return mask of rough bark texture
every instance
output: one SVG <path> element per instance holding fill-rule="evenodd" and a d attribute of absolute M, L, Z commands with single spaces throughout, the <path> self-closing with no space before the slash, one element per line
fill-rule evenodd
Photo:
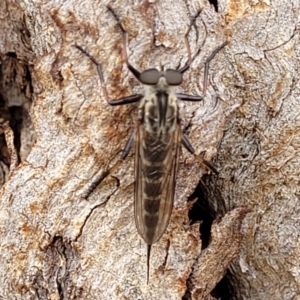
<path fill-rule="evenodd" d="M 0 296 L 4 299 L 285 299 L 299 299 L 299 238 L 300 222 L 298 204 L 300 192 L 299 183 L 299 80 L 299 1 L 219 1 L 215 6 L 206 1 L 80 1 L 6 0 L 0 2 L 0 47 L 1 61 L 0 84 L 0 183 L 4 183 L 0 196 Z M 141 91 L 141 87 L 125 67 L 122 58 L 122 37 L 115 20 L 105 7 L 111 5 L 122 21 L 129 34 L 129 53 L 131 63 L 140 70 L 163 65 L 170 68 L 184 65 L 187 56 L 183 40 L 184 32 L 192 17 L 202 8 L 189 36 L 192 52 L 196 57 L 186 75 L 180 91 L 192 94 L 201 94 L 205 60 L 215 48 L 226 40 L 230 43 L 211 62 L 209 87 L 203 103 L 180 103 L 182 123 L 194 148 L 208 160 L 215 158 L 215 163 L 220 172 L 219 176 L 206 176 L 199 182 L 205 171 L 184 149 L 180 161 L 177 183 L 175 206 L 168 229 L 160 241 L 152 247 L 149 286 L 146 282 L 146 246 L 135 229 L 133 206 L 133 151 L 113 177 L 109 177 L 85 200 L 86 194 L 94 178 L 117 160 L 136 121 L 137 105 L 111 107 L 106 103 L 99 86 L 96 68 L 73 44 L 78 43 L 101 62 L 110 98 L 115 99 Z M 190 225 L 189 215 L 194 221 L 202 221 L 200 239 L 199 222 Z"/>

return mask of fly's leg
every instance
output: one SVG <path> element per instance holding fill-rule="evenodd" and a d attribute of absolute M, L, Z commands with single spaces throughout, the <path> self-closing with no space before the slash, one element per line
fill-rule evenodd
<path fill-rule="evenodd" d="M 216 48 L 213 52 L 208 58 L 205 63 L 204 79 L 203 86 L 203 96 L 197 96 L 179 93 L 177 95 L 178 99 L 182 100 L 183 101 L 201 101 L 203 100 L 206 93 L 207 86 L 208 82 L 208 75 L 209 65 L 210 61 L 214 58 L 217 53 L 229 43 L 227 41 L 220 46 Z M 188 139 L 186 135 L 182 134 L 182 143 L 187 150 L 203 165 L 218 175 L 218 171 L 214 168 L 215 167 L 203 158 L 195 153 L 195 151 Z M 189 67 L 192 60 L 190 57 L 190 49 L 189 44 L 187 40 L 187 36 L 185 36 L 188 53 L 189 58 L 187 64 L 180 70 L 182 73 L 186 71 Z"/>
<path fill-rule="evenodd" d="M 128 46 L 128 34 L 118 16 L 114 11 L 111 6 L 107 6 L 108 9 L 112 14 L 116 20 L 122 32 L 123 41 L 123 45 L 122 54 L 124 60 L 128 68 L 136 78 L 139 82 L 143 82 L 143 80 L 141 80 L 141 74 L 138 70 L 133 67 L 129 61 L 128 56 L 127 50 Z"/>
<path fill-rule="evenodd" d="M 187 101 L 196 102 L 204 100 L 202 96 L 197 96 L 180 93 L 177 93 L 176 95 L 178 99 L 182 100 L 183 101 Z"/>
<path fill-rule="evenodd" d="M 186 101 L 201 101 L 206 94 L 208 83 L 209 67 L 210 63 L 217 53 L 229 43 L 226 41 L 215 49 L 205 62 L 204 76 L 203 85 L 203 90 L 202 92 L 203 96 L 195 96 L 184 94 L 178 94 L 178 98 L 181 100 Z M 185 66 L 180 69 L 179 68 L 179 72 L 183 73 L 188 70 L 193 59 L 190 58 L 190 47 L 186 36 L 185 35 L 187 50 L 188 48 L 188 57 L 189 55 L 188 61 Z"/>
<path fill-rule="evenodd" d="M 144 95 L 138 94 L 130 95 L 130 96 L 114 100 L 109 100 L 108 94 L 101 66 L 95 58 L 80 46 L 79 45 L 75 45 L 75 47 L 85 54 L 96 66 L 100 81 L 101 87 L 102 89 L 107 102 L 111 105 L 113 106 L 118 105 L 123 105 L 133 103 L 140 101 L 143 96 Z M 123 41 L 123 46 L 122 55 L 124 60 L 126 64 L 129 69 L 138 80 L 139 80 L 140 76 L 141 75 L 139 71 L 134 68 L 130 63 L 128 57 L 127 51 L 128 39 L 128 35 L 121 22 L 118 17 L 110 6 L 107 6 L 108 10 L 111 12 L 118 23 L 122 31 Z"/>
<path fill-rule="evenodd" d="M 186 97 L 179 97 L 179 99 L 186 101 L 201 101 L 205 95 L 206 93 L 208 82 L 209 65 L 211 61 L 221 49 L 225 47 L 228 43 L 227 41 L 226 41 L 215 49 L 205 62 L 204 76 L 203 85 L 203 92 L 202 90 L 203 97 L 199 96 L 199 100 L 193 99 L 188 99 L 187 95 L 181 94 L 183 95 Z M 184 41 L 188 56 L 188 59 L 185 65 L 181 68 L 178 71 L 182 73 L 182 74 L 188 70 L 195 57 L 193 58 L 192 58 L 190 46 L 188 40 L 188 35 L 191 28 L 197 18 L 200 15 L 201 11 L 201 9 L 192 20 L 191 24 L 188 26 L 184 36 Z M 194 97 L 196 96 L 191 96 Z"/>
<path fill-rule="evenodd" d="M 207 88 L 208 83 L 209 65 L 211 61 L 221 49 L 225 47 L 228 43 L 227 41 L 226 41 L 215 49 L 212 53 L 207 59 L 205 63 L 204 75 L 203 88 L 203 92 L 202 90 L 203 97 L 205 96 Z"/>
<path fill-rule="evenodd" d="M 203 85 L 202 96 L 197 96 L 180 93 L 177 94 L 178 99 L 185 101 L 202 101 L 205 97 L 208 84 L 209 67 L 210 63 L 217 53 L 229 43 L 226 41 L 215 49 L 205 62 Z M 182 143 L 187 150 L 203 165 L 205 166 L 213 172 L 219 174 L 215 167 L 203 158 L 195 153 L 195 151 L 188 139 L 186 135 L 182 134 Z M 182 74 L 187 71 L 190 67 L 191 63 L 193 62 L 194 58 L 192 58 L 190 46 L 188 40 L 188 35 L 190 30 L 196 19 L 202 11 L 199 11 L 192 21 L 190 25 L 187 29 L 184 36 L 184 40 L 188 56 L 188 60 L 184 66 L 178 70 Z"/>
<path fill-rule="evenodd" d="M 113 106 L 130 104 L 133 103 L 140 101 L 140 99 L 144 96 L 140 94 L 136 94 L 114 100 L 109 100 L 108 94 L 107 91 L 101 66 L 95 58 L 80 46 L 76 44 L 75 47 L 83 53 L 96 65 L 98 74 L 99 76 L 101 87 L 105 97 L 107 103 Z"/>
<path fill-rule="evenodd" d="M 101 66 L 96 59 L 80 46 L 75 44 L 75 47 L 85 54 L 92 62 L 96 65 L 102 89 L 107 102 L 109 104 L 113 106 L 120 105 L 124 105 L 137 102 L 144 96 L 139 94 L 132 95 L 118 99 L 114 100 L 109 100 Z M 127 156 L 133 144 L 134 140 L 134 135 L 137 129 L 135 129 L 130 136 L 127 142 L 123 151 L 120 159 L 116 162 L 114 166 L 107 170 L 103 172 L 97 174 L 93 180 L 85 193 L 84 197 L 86 200 L 95 189 L 106 177 L 114 172 L 121 164 Z"/>
<path fill-rule="evenodd" d="M 107 103 L 113 106 L 129 104 L 139 102 L 144 95 L 136 94 L 125 97 L 119 99 L 109 100 L 108 94 L 105 82 L 101 65 L 95 58 L 79 45 L 75 45 L 75 47 L 88 57 L 96 66 L 102 90 Z M 85 194 L 85 198 L 88 198 L 89 196 L 94 190 L 106 177 L 114 172 L 121 164 L 125 159 L 129 153 L 134 141 L 134 136 L 136 132 L 136 128 L 132 133 L 127 142 L 123 151 L 120 159 L 109 169 L 96 175 L 93 181 Z M 121 23 L 118 17 L 114 12 L 111 7 L 108 7 L 116 19 L 122 31 L 123 35 L 123 58 L 131 72 L 138 78 L 141 74 L 128 62 L 127 47 L 127 33 Z"/>
<path fill-rule="evenodd" d="M 196 154 L 194 149 L 190 142 L 185 134 L 182 134 L 182 143 L 185 148 L 203 165 L 216 174 L 218 174 L 219 173 L 213 165 L 200 156 Z"/>
<path fill-rule="evenodd" d="M 188 35 L 192 26 L 199 15 L 200 15 L 201 11 L 200 9 L 197 14 L 193 18 L 190 25 L 187 28 L 184 37 L 184 41 L 188 56 L 188 59 L 185 65 L 181 68 L 178 71 L 182 74 L 188 70 L 189 69 L 192 62 L 194 58 L 192 58 L 190 46 L 188 40 Z"/>
<path fill-rule="evenodd" d="M 99 175 L 98 173 L 90 184 L 90 186 L 84 196 L 86 200 L 90 195 L 104 179 L 118 169 L 128 155 L 131 149 L 134 142 L 134 137 L 136 132 L 136 128 L 135 128 L 127 141 L 123 150 L 120 158 L 112 167 L 105 171 L 102 171 Z"/>

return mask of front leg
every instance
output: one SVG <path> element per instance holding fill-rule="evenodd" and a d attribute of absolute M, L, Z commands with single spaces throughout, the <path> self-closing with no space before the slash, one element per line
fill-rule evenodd
<path fill-rule="evenodd" d="M 203 99 L 203 97 L 202 96 L 198 96 L 190 95 L 182 93 L 177 93 L 176 95 L 178 98 L 179 99 L 183 101 L 191 101 L 195 102 L 202 101 Z"/>
<path fill-rule="evenodd" d="M 113 106 L 130 104 L 133 103 L 140 101 L 143 96 L 144 95 L 138 94 L 136 94 L 114 100 L 109 100 L 108 94 L 107 91 L 101 66 L 95 58 L 80 46 L 76 44 L 75 47 L 83 53 L 96 65 L 98 74 L 100 81 L 101 87 L 105 97 L 108 104 Z"/>

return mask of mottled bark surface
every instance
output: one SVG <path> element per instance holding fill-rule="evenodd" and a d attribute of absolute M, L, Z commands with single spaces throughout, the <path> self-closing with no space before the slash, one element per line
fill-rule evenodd
<path fill-rule="evenodd" d="M 299 1 L 221 1 L 215 6 L 206 1 L 114 1 L 19 1 L 5 0 L 0 3 L 0 46 L 1 62 L 0 85 L 0 183 L 5 182 L 0 193 L 0 296 L 4 299 L 290 299 L 298 299 L 300 293 L 299 280 L 299 168 L 299 59 Z M 168 69 L 183 66 L 187 57 L 183 39 L 186 27 L 197 11 L 202 10 L 189 35 L 192 52 L 196 56 L 178 91 L 196 95 L 201 95 L 205 60 L 215 48 L 227 40 L 228 44 L 211 63 L 208 91 L 202 103 L 180 103 L 183 127 L 196 151 L 214 162 L 221 174 L 201 178 L 206 171 L 183 149 L 180 159 L 174 210 L 166 233 L 152 248 L 149 286 L 146 281 L 146 246 L 135 229 L 133 206 L 133 176 L 134 150 L 116 173 L 107 178 L 86 200 L 86 194 L 93 179 L 117 160 L 136 121 L 137 105 L 109 107 L 98 84 L 97 70 L 90 60 L 74 47 L 75 43 L 89 51 L 102 65 L 109 95 L 113 99 L 143 91 L 126 67 L 122 58 L 122 36 L 115 20 L 105 7 L 109 3 L 120 17 L 129 34 L 129 54 L 131 63 L 140 70 L 165 65 Z M 200 239 L 199 222 L 191 224 L 189 217 L 195 221 L 202 221 Z"/>

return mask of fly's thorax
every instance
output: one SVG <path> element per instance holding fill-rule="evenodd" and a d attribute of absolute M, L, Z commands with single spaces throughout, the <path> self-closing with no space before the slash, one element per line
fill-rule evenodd
<path fill-rule="evenodd" d="M 168 135 L 172 133 L 176 129 L 178 114 L 178 109 L 177 98 L 175 93 L 174 88 L 167 85 L 159 84 L 155 86 L 147 86 L 145 89 L 145 95 L 141 102 L 141 105 L 139 111 L 139 120 L 143 122 L 145 130 L 149 133 L 157 135 Z"/>

